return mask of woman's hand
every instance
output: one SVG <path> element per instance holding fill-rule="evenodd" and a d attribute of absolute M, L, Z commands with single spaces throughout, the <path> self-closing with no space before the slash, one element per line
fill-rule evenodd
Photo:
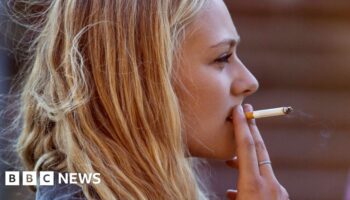
<path fill-rule="evenodd" d="M 237 157 L 225 162 L 230 166 L 238 169 L 238 175 L 237 190 L 227 190 L 227 196 L 229 200 L 288 200 L 289 196 L 284 187 L 279 183 L 274 174 L 266 147 L 254 120 L 247 120 L 243 112 L 254 111 L 251 105 L 244 105 L 244 111 L 243 110 L 242 106 L 237 106 L 232 113 L 235 138 L 236 138 L 237 152 Z"/>

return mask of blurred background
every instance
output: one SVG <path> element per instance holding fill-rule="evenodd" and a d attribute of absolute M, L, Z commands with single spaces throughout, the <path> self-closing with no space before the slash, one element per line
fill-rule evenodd
<path fill-rule="evenodd" d="M 242 40 L 238 50 L 238 54 L 247 67 L 258 79 L 260 83 L 260 90 L 246 101 L 258 109 L 282 106 L 293 106 L 296 112 L 291 116 L 268 119 L 259 119 L 258 123 L 261 132 L 267 145 L 276 175 L 279 180 L 287 189 L 292 200 L 350 200 L 350 194 L 346 193 L 347 182 L 350 182 L 348 173 L 350 166 L 350 67 L 350 0 L 319 0 L 315 1 L 305 0 L 225 0 Z M 8 28 L 8 20 L 0 7 L 0 94 L 7 94 L 11 79 L 20 67 L 15 61 L 16 54 L 14 43 L 8 40 L 9 36 L 17 38 L 23 30 L 15 27 Z M 229 168 L 221 161 L 210 160 L 211 187 L 221 199 L 225 199 L 225 193 L 226 189 L 235 187 L 236 171 Z M 4 171 L 12 168 L 0 162 L 0 199 L 35 199 L 27 189 L 19 187 L 4 187 Z M 6 152 L 2 149 L 8 144 L 2 137 L 0 141 L 1 153 Z M 6 123 L 3 118 L 0 122 L 0 127 L 4 127 Z M 4 102 L 0 102 L 0 109 L 3 110 Z"/>
<path fill-rule="evenodd" d="M 24 31 L 23 29 L 15 25 L 11 22 L 6 14 L 5 7 L 7 3 L 7 0 L 0 0 L 0 199 L 9 200 L 30 200 L 35 199 L 33 193 L 26 187 L 16 187 L 4 186 L 5 182 L 5 171 L 17 170 L 14 166 L 15 160 L 12 147 L 11 146 L 10 141 L 14 139 L 15 134 L 9 131 L 5 130 L 9 125 L 11 121 L 11 118 L 9 114 L 4 115 L 3 112 L 5 107 L 9 106 L 10 102 L 7 100 L 11 100 L 3 96 L 8 94 L 10 86 L 13 81 L 14 76 L 20 68 L 20 51 L 18 51 L 16 41 L 18 41 L 21 35 Z"/>

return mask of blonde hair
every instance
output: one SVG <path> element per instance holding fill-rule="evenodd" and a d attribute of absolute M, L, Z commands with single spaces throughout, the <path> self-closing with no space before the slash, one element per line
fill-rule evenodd
<path fill-rule="evenodd" d="M 174 87 L 176 77 L 174 71 L 174 60 L 178 59 L 176 53 L 185 35 L 185 29 L 205 4 L 205 0 L 149 0 L 145 1 L 127 0 L 106 0 L 102 1 L 86 0 L 61 0 L 48 3 L 36 22 L 35 27 L 38 31 L 31 49 L 35 51 L 26 75 L 25 84 L 22 89 L 20 113 L 23 123 L 17 145 L 17 150 L 26 169 L 39 171 L 44 170 L 52 170 L 64 172 L 101 173 L 101 183 L 97 185 L 81 185 L 85 196 L 89 199 L 170 199 L 207 199 L 196 180 L 193 164 L 185 155 L 189 153 L 182 134 L 183 126 L 180 107 Z"/>

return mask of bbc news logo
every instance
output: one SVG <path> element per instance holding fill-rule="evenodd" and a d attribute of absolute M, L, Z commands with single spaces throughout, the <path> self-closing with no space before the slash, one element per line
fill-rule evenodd
<path fill-rule="evenodd" d="M 35 185 L 52 186 L 55 184 L 99 184 L 101 181 L 100 177 L 100 173 L 57 173 L 57 175 L 52 171 L 41 171 L 38 173 L 35 171 L 23 171 L 21 174 L 20 171 L 5 171 L 5 186 L 17 186 L 21 185 L 28 186 Z M 19 177 L 22 173 L 22 179 Z M 20 180 L 22 180 L 22 184 L 20 184 Z M 57 181 L 54 180 L 57 178 Z"/>

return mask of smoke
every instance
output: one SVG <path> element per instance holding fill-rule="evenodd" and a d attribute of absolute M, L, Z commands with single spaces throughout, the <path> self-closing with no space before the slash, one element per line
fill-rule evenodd
<path fill-rule="evenodd" d="M 300 109 L 294 109 L 293 113 L 292 113 L 286 117 L 296 122 L 300 127 L 300 129 L 310 130 L 314 133 L 316 132 L 318 136 L 318 140 L 317 143 L 320 147 L 324 149 L 327 148 L 330 142 L 335 136 L 336 130 L 337 132 L 337 127 L 335 122 L 333 119 L 329 118 L 325 118 L 322 116 L 304 111 Z"/>

